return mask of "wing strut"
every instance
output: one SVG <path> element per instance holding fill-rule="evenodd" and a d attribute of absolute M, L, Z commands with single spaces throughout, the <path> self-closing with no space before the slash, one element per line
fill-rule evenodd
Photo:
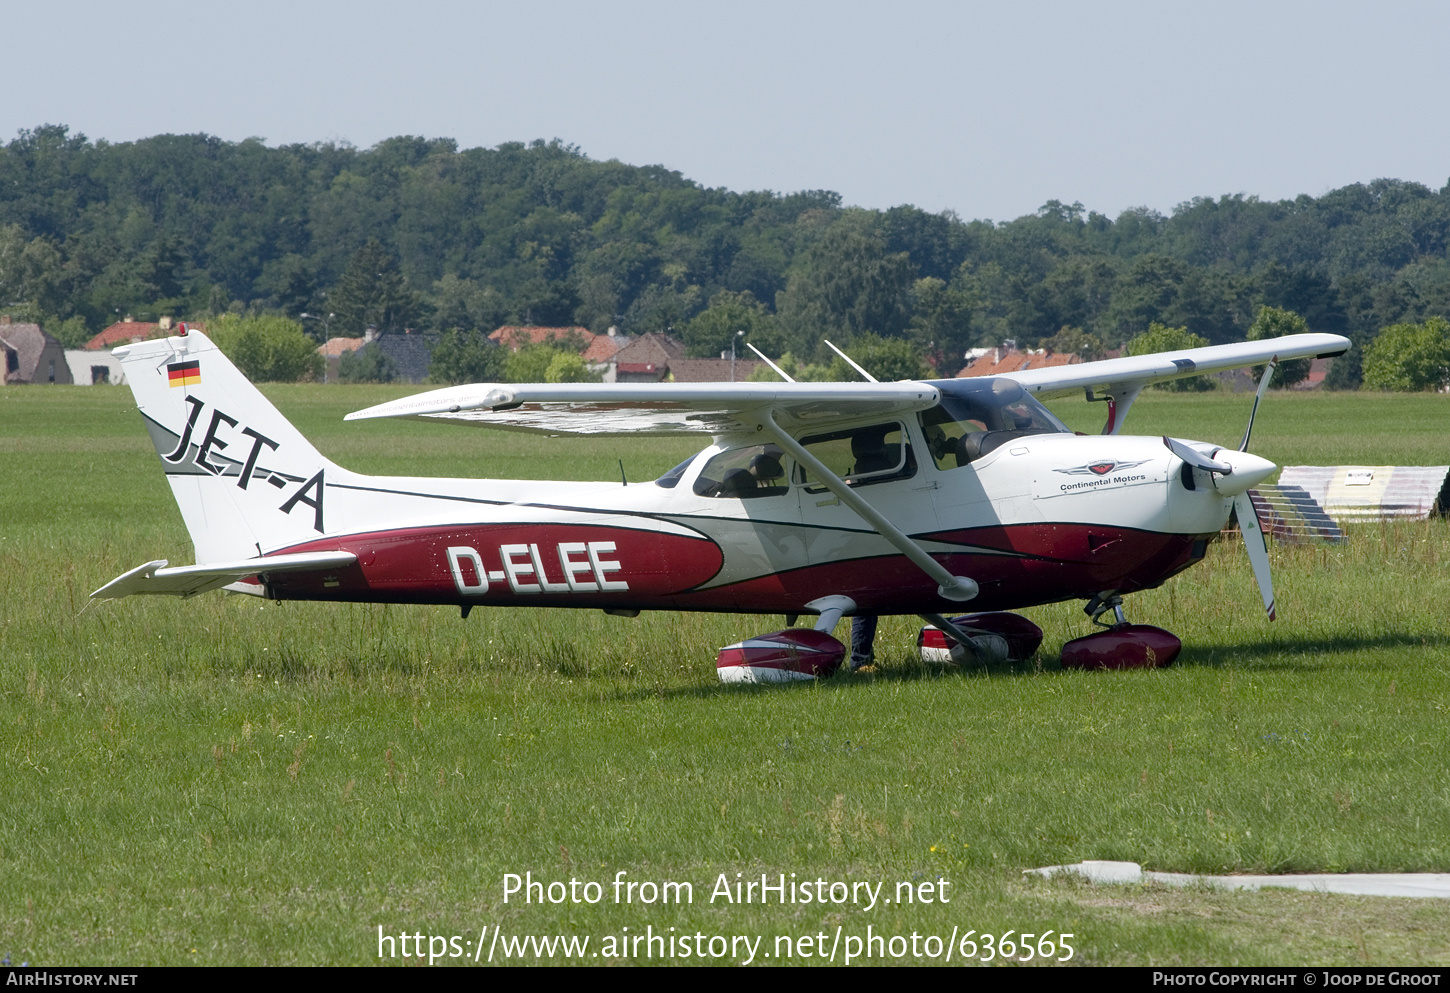
<path fill-rule="evenodd" d="M 1095 396 L 1092 386 L 1085 389 L 1087 402 L 1108 402 L 1108 414 L 1106 422 L 1100 434 L 1113 435 L 1119 432 L 1130 408 L 1143 388 L 1142 383 L 1128 383 L 1124 384 L 1114 384 L 1106 388 L 1103 396 Z"/>
<path fill-rule="evenodd" d="M 978 585 L 970 578 L 955 576 L 889 521 L 842 480 L 811 454 L 775 422 L 771 410 L 760 411 L 760 423 L 783 449 L 791 454 L 796 461 L 810 470 L 820 482 L 883 537 L 938 583 L 938 595 L 950 600 L 963 601 L 973 599 L 978 593 Z"/>

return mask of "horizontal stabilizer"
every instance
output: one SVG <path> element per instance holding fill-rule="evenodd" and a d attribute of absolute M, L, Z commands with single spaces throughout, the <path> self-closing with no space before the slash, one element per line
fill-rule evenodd
<path fill-rule="evenodd" d="M 91 594 L 92 599 L 114 599 L 137 594 L 167 595 L 188 597 L 219 588 L 248 576 L 259 576 L 269 573 L 307 571 L 339 568 L 356 563 L 357 556 L 352 552 L 332 551 L 285 554 L 227 562 L 167 568 L 167 560 L 154 560 L 130 570 Z"/>

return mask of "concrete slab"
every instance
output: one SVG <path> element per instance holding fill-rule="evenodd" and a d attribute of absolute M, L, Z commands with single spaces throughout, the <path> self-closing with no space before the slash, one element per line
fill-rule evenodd
<path fill-rule="evenodd" d="M 1153 882 L 1174 886 L 1205 885 L 1227 889 L 1287 888 L 1305 891 L 1359 895 L 1429 898 L 1450 898 L 1450 873 L 1426 873 L 1243 875 L 1216 876 L 1145 871 L 1135 862 L 1091 860 L 1073 864 L 1024 870 L 1024 874 L 1035 874 L 1049 877 L 1062 873 L 1071 873 L 1098 884 L 1135 884 Z"/>

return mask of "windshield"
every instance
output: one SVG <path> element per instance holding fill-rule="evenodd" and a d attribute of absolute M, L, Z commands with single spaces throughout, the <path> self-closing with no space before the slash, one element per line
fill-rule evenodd
<path fill-rule="evenodd" d="M 1017 383 L 1005 378 L 985 377 L 932 382 L 943 393 L 939 405 L 919 413 L 920 424 L 937 468 L 944 470 L 967 465 L 1013 439 L 1036 434 L 1072 432 Z"/>

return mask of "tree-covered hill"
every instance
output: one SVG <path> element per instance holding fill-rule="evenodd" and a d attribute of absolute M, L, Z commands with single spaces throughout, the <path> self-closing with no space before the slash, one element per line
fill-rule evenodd
<path fill-rule="evenodd" d="M 0 150 L 0 307 L 36 319 L 72 343 L 125 315 L 198 317 L 230 310 L 308 315 L 333 333 L 360 334 L 367 324 L 487 330 L 505 322 L 618 326 L 627 334 L 672 328 L 700 355 L 719 351 L 739 329 L 763 347 L 813 358 L 821 336 L 906 338 L 947 374 L 967 347 L 1012 338 L 1023 344 L 1093 340 L 1111 348 L 1157 321 L 1219 342 L 1244 338 L 1263 304 L 1295 311 L 1316 331 L 1347 332 L 1366 342 L 1383 326 L 1450 314 L 1450 189 L 1385 179 L 1277 203 L 1240 195 L 1191 200 L 1167 216 L 1142 208 L 1114 218 L 1055 201 L 1010 222 L 970 221 L 902 206 L 883 211 L 848 208 L 834 192 L 738 192 L 703 187 L 664 167 L 599 162 L 558 141 L 464 149 L 447 139 L 393 138 L 367 150 L 329 143 L 270 148 L 257 139 L 233 143 L 202 135 L 164 135 L 128 143 L 92 142 L 61 125 L 22 132 Z"/>

